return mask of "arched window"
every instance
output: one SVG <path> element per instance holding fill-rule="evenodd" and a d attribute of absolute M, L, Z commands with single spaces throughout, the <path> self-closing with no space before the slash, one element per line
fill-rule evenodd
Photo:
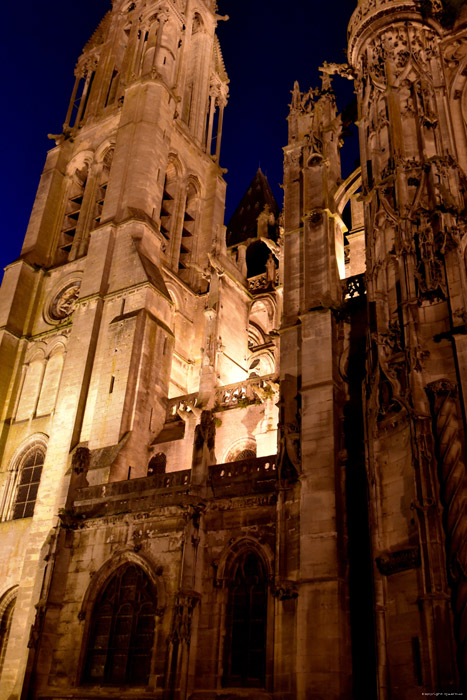
<path fill-rule="evenodd" d="M 18 483 L 12 515 L 12 519 L 20 519 L 33 516 L 36 500 L 45 458 L 45 453 L 41 445 L 33 448 L 28 451 L 21 461 L 19 469 L 19 476 Z"/>
<path fill-rule="evenodd" d="M 178 265 L 179 271 L 185 270 L 190 263 L 193 245 L 193 236 L 195 232 L 197 214 L 198 210 L 198 194 L 194 184 L 190 182 L 187 188 L 185 207 Z"/>
<path fill-rule="evenodd" d="M 107 584 L 97 599 L 93 609 L 83 677 L 83 682 L 90 683 L 116 685 L 124 684 L 142 686 L 148 684 L 154 638 L 157 598 L 156 593 L 150 581 L 142 569 L 133 564 L 126 564 L 118 569 Z"/>
<path fill-rule="evenodd" d="M 169 162 L 165 178 L 160 216 L 161 222 L 160 230 L 162 234 L 167 241 L 170 241 L 174 223 L 174 214 L 175 202 L 177 194 L 177 189 L 178 177 L 176 169 L 173 163 Z"/>
<path fill-rule="evenodd" d="M 234 457 L 233 461 L 242 461 L 248 459 L 255 459 L 256 457 L 256 451 L 252 449 L 243 449 Z"/>
<path fill-rule="evenodd" d="M 15 603 L 16 603 L 17 587 L 6 593 L 2 600 L 0 602 L 0 679 L 2 673 L 8 642 L 12 621 Z"/>
<path fill-rule="evenodd" d="M 72 177 L 68 194 L 68 200 L 59 240 L 57 251 L 57 256 L 56 263 L 60 264 L 67 261 L 73 245 L 74 240 L 78 230 L 78 225 L 82 227 L 83 223 L 81 214 L 84 195 L 89 173 L 89 165 L 85 162 L 80 169 L 76 169 Z"/>
<path fill-rule="evenodd" d="M 246 551 L 236 562 L 230 584 L 226 630 L 226 640 L 224 674 L 224 686 L 247 687 L 263 687 L 265 683 L 266 659 L 267 585 L 267 578 L 264 566 L 259 557 L 253 551 Z"/>
<path fill-rule="evenodd" d="M 231 446 L 226 455 L 224 461 L 227 463 L 245 460 L 248 459 L 255 459 L 257 455 L 257 447 L 255 439 L 251 437 L 242 439 L 236 441 L 233 446 Z"/>
<path fill-rule="evenodd" d="M 18 449 L 11 460 L 8 473 L 8 477 L 5 482 L 0 505 L 0 521 L 29 517 L 33 515 L 41 475 L 47 448 L 47 436 L 39 433 L 28 438 Z"/>
<path fill-rule="evenodd" d="M 266 271 L 266 265 L 270 256 L 270 251 L 267 245 L 260 240 L 256 240 L 248 246 L 246 254 L 247 270 L 247 277 L 250 278 L 261 274 Z"/>
<path fill-rule="evenodd" d="M 148 476 L 166 474 L 166 469 L 167 459 L 164 453 L 159 452 L 150 459 L 148 466 L 148 470 L 147 472 Z"/>
<path fill-rule="evenodd" d="M 107 150 L 103 159 L 101 172 L 99 173 L 96 195 L 95 214 L 94 221 L 95 225 L 99 225 L 101 221 L 101 217 L 107 190 L 110 171 L 114 153 L 114 149 L 112 147 Z"/>

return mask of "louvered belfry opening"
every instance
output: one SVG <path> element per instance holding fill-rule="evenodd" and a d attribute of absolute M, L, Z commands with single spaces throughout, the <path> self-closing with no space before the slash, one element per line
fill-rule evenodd
<path fill-rule="evenodd" d="M 94 605 L 90 629 L 83 679 L 85 683 L 116 685 L 147 685 L 149 680 L 153 643 L 154 639 L 156 607 L 157 603 L 156 594 L 148 578 L 142 569 L 131 563 L 119 568 L 108 583 Z"/>

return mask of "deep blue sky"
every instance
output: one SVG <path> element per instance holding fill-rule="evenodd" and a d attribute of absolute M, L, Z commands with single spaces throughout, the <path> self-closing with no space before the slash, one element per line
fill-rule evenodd
<path fill-rule="evenodd" d="M 219 14 L 229 14 L 229 22 L 220 22 L 218 32 L 230 81 L 230 99 L 225 114 L 220 165 L 228 169 L 227 184 L 226 223 L 260 165 L 267 176 L 280 205 L 282 201 L 282 148 L 287 142 L 287 116 L 293 82 L 297 78 L 303 90 L 319 84 L 318 66 L 325 61 L 345 62 L 346 27 L 357 0 L 329 0 L 325 2 L 310 0 L 219 0 Z M 73 69 L 82 48 L 111 4 L 109 0 L 49 0 L 45 3 L 25 0 L 20 4 L 8 1 L 2 9 L 3 33 L 0 49 L 2 72 L 2 108 L 0 112 L 0 128 L 3 160 L 1 172 L 0 202 L 1 220 L 0 271 L 19 254 L 47 150 L 52 146 L 46 135 L 61 131 L 73 82 Z M 351 84 L 337 79 L 336 87 L 343 92 L 340 108 L 352 98 Z M 346 171 L 351 169 L 356 152 L 356 144 L 348 143 L 352 152 Z"/>

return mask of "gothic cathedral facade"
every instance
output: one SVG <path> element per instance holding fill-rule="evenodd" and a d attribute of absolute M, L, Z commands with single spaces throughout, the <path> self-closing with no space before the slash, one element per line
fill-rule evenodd
<path fill-rule="evenodd" d="M 234 700 L 417 700 L 424 693 L 461 694 L 467 683 L 467 480 L 465 456 L 467 371 L 467 5 L 439 0 L 360 0 L 349 22 L 347 64 L 323 64 L 321 88 L 303 92 L 294 84 L 284 156 L 284 209 L 282 214 L 260 169 L 227 227 L 223 224 L 226 185 L 220 163 L 223 115 L 229 83 L 215 29 L 220 18 L 215 0 L 116 0 L 83 50 L 64 126 L 47 157 L 21 254 L 6 270 L 0 293 L 0 700 L 142 700 Z M 342 124 L 332 86 L 341 78 L 355 81 L 362 167 L 343 179 L 340 162 Z"/>

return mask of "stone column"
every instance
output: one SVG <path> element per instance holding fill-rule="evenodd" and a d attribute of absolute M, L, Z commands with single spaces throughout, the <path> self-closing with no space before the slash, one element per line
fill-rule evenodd
<path fill-rule="evenodd" d="M 448 380 L 443 379 L 428 384 L 427 391 L 431 401 L 436 440 L 441 496 L 445 510 L 445 516 L 449 573 L 454 585 L 454 607 L 457 618 L 457 633 L 462 674 L 465 683 L 467 679 L 467 476 L 459 423 L 457 403 L 457 387 Z"/>
<path fill-rule="evenodd" d="M 440 49 L 441 27 L 432 21 L 436 3 L 422 15 L 416 0 L 362 0 L 351 19 L 349 29 L 349 61 L 356 77 L 366 235 L 367 295 L 369 306 L 370 341 L 365 398 L 368 474 L 377 503 L 370 520 L 373 536 L 374 558 L 401 557 L 409 544 L 419 546 L 421 573 L 416 573 L 417 564 L 403 565 L 404 576 L 385 578 L 378 590 L 378 605 L 385 610 L 385 638 L 379 637 L 380 658 L 386 658 L 389 686 L 416 687 L 421 682 L 426 689 L 449 691 L 456 687 L 448 579 L 430 411 L 425 389 L 441 373 L 456 377 L 456 347 L 447 339 L 460 303 L 456 281 L 459 277 L 458 263 L 445 255 L 444 232 L 452 227 L 464 208 L 449 119 Z M 415 638 L 420 645 L 419 660 L 421 681 L 416 679 L 409 664 Z M 405 601 L 405 613 L 396 617 L 388 602 L 397 598 Z M 447 333 L 444 344 L 432 340 L 437 331 Z M 409 597 L 408 590 L 418 591 L 417 602 Z"/>

